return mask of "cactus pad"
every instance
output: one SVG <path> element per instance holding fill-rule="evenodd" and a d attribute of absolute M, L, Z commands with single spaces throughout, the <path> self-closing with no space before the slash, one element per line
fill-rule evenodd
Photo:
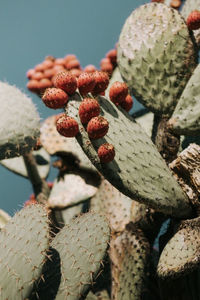
<path fill-rule="evenodd" d="M 50 157 L 49 155 L 44 148 L 42 148 L 36 151 L 33 151 L 33 154 L 35 158 L 37 166 L 38 171 L 41 178 L 46 178 L 48 175 L 50 167 Z M 0 162 L 1 166 L 2 165 L 11 171 L 15 173 L 24 177 L 28 177 L 27 170 L 24 163 L 23 157 L 14 157 L 16 158 L 5 159 L 1 161 Z"/>
<path fill-rule="evenodd" d="M 182 92 L 197 63 L 197 52 L 184 20 L 177 11 L 162 4 L 158 3 L 148 3 L 134 10 L 126 22 L 120 35 L 118 46 L 118 64 L 122 77 L 132 91 L 133 95 L 143 104 L 155 113 L 170 115 L 173 111 Z"/>
<path fill-rule="evenodd" d="M 93 198 L 92 196 L 90 208 L 96 212 L 105 214 L 109 221 L 111 229 L 118 232 L 124 230 L 126 225 L 127 224 L 131 221 L 130 219 L 131 209 L 133 202 L 130 198 L 121 193 L 106 180 L 102 180 L 102 182 L 97 192 Z"/>
<path fill-rule="evenodd" d="M 176 277 L 192 272 L 194 269 L 199 267 L 200 263 L 200 218 L 190 219 L 192 220 L 183 221 L 182 224 L 177 232 L 167 244 L 161 254 L 160 259 L 158 265 L 158 274 L 161 278 L 165 278 Z"/>
<path fill-rule="evenodd" d="M 49 224 L 47 215 L 45 209 L 39 205 L 32 205 L 23 209 L 17 213 L 15 215 L 0 232 L 0 296 L 1 300 L 19 300 L 27 298 L 32 290 L 34 283 L 38 278 L 41 275 L 42 267 L 46 258 L 46 252 L 49 246 Z"/>
<path fill-rule="evenodd" d="M 19 89 L 4 82 L 0 82 L 0 115 L 1 113 L 0 126 L 1 129 L 0 134 L 0 160 L 7 158 L 10 158 L 22 155 L 26 152 L 30 151 L 34 146 L 39 135 L 39 116 L 37 112 L 35 107 L 30 98 L 20 91 Z"/>
<path fill-rule="evenodd" d="M 66 299 L 71 300 L 79 299 L 80 296 L 85 294 L 92 283 L 100 268 L 100 264 L 102 263 L 106 251 L 110 233 L 108 225 L 104 217 L 93 213 L 87 213 L 77 218 L 63 228 L 56 236 L 52 243 L 52 247 L 59 253 L 61 261 L 61 281 L 56 299 L 57 300 Z"/>
<path fill-rule="evenodd" d="M 86 183 L 80 176 L 72 174 L 65 174 L 64 179 L 56 180 L 51 191 L 51 193 L 48 200 L 48 205 L 53 208 L 61 208 L 74 205 L 80 202 L 82 202 L 93 196 L 94 196 L 97 191 L 97 188 L 91 185 L 87 184 Z"/>
<path fill-rule="evenodd" d="M 109 101 L 104 97 L 98 97 L 101 108 L 101 115 L 107 119 L 109 123 L 109 131 L 105 137 L 97 140 L 90 140 L 84 127 L 80 122 L 78 115 L 78 108 L 81 100 L 78 94 L 72 98 L 77 101 L 69 101 L 67 108 L 68 114 L 76 119 L 79 123 L 80 132 L 77 136 L 78 141 L 87 155 L 94 165 L 105 178 L 122 193 L 129 197 L 170 215 L 175 215 L 181 217 L 190 214 L 190 207 L 187 198 L 171 174 L 164 161 L 158 152 L 155 146 L 139 125 L 126 113 Z M 100 163 L 97 153 L 98 147 L 104 142 L 113 144 L 116 152 L 115 158 L 112 162 L 105 164 Z M 169 184 L 166 189 L 166 182 Z"/>
<path fill-rule="evenodd" d="M 110 255 L 112 267 L 112 300 L 124 300 L 131 299 L 138 300 L 142 299 L 142 295 L 144 290 L 144 286 L 146 275 L 147 262 L 149 257 L 149 244 L 147 240 L 144 236 L 141 230 L 134 228 L 129 229 L 131 230 L 125 230 L 122 234 L 111 240 L 110 251 Z"/>
<path fill-rule="evenodd" d="M 171 118 L 168 123 L 172 128 L 174 132 L 179 134 L 186 135 L 199 135 L 200 131 L 200 87 L 199 83 L 200 71 L 200 64 L 199 64 L 188 82 L 175 109 Z"/>

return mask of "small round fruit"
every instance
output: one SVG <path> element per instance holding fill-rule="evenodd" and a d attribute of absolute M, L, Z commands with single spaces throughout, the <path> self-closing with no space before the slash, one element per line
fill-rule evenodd
<path fill-rule="evenodd" d="M 56 123 L 56 127 L 58 132 L 62 135 L 66 137 L 74 137 L 78 134 L 79 130 L 78 124 L 76 120 L 69 116 L 68 116 L 64 113 L 57 119 Z"/>
<path fill-rule="evenodd" d="M 95 85 L 93 89 L 92 93 L 96 95 L 101 94 L 99 93 L 104 92 L 107 87 L 109 83 L 109 77 L 107 73 L 105 72 L 100 71 L 96 71 L 93 73 L 95 81 Z"/>
<path fill-rule="evenodd" d="M 88 136 L 92 139 L 96 139 L 101 138 L 107 134 L 109 128 L 109 124 L 107 120 L 103 117 L 101 116 L 96 116 L 98 117 L 93 117 L 89 122 L 87 126 L 87 130 Z"/>
<path fill-rule="evenodd" d="M 81 95 L 84 96 L 89 93 L 92 92 L 95 85 L 95 81 L 94 77 L 91 73 L 83 72 L 84 73 L 80 74 L 79 78 L 77 80 L 78 88 Z"/>
<path fill-rule="evenodd" d="M 76 77 L 69 72 L 65 71 L 61 71 L 54 76 L 54 80 L 53 80 L 55 87 L 59 88 L 63 90 L 69 94 L 71 95 L 74 94 L 77 88 L 77 81 Z"/>
<path fill-rule="evenodd" d="M 128 94 L 128 87 L 126 83 L 117 81 L 115 82 L 114 82 L 110 88 L 109 93 L 110 100 L 114 103 L 117 104 L 121 103 L 125 99 Z"/>
<path fill-rule="evenodd" d="M 125 99 L 125 100 L 120 103 L 120 106 L 125 110 L 128 112 L 129 112 L 133 105 L 133 100 L 131 96 L 131 95 L 128 94 Z"/>
<path fill-rule="evenodd" d="M 115 150 L 113 145 L 108 143 L 104 143 L 106 144 L 102 144 L 98 149 L 98 155 L 100 159 L 101 162 L 104 163 L 108 163 L 112 161 L 114 159 L 115 155 Z"/>
<path fill-rule="evenodd" d="M 86 124 L 94 117 L 98 116 L 100 113 L 100 106 L 97 100 L 92 98 L 84 98 L 79 107 L 79 116 L 82 123 L 82 124 Z"/>
<path fill-rule="evenodd" d="M 196 30 L 200 28 L 200 11 L 196 10 L 195 10 L 191 12 L 188 17 L 186 22 L 189 29 L 192 30 Z"/>
<path fill-rule="evenodd" d="M 47 88 L 45 91 L 43 97 L 42 95 L 42 99 L 45 105 L 50 108 L 55 109 L 63 108 L 64 106 L 68 101 L 68 96 L 66 92 L 61 89 L 57 88 Z"/>

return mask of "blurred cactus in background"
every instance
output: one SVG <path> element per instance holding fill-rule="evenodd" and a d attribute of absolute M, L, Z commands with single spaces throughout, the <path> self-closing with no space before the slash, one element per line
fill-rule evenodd
<path fill-rule="evenodd" d="M 199 80 L 200 70 L 198 62 L 200 21 L 197 14 L 200 5 L 196 1 L 186 0 L 184 4 L 179 1 L 152 1 L 135 9 L 125 22 L 115 48 L 109 51 L 100 63 L 100 70 L 91 64 L 83 68 L 74 53 L 61 58 L 47 56 L 43 61 L 27 72 L 27 88 L 38 96 L 49 109 L 63 108 L 63 113 L 51 116 L 40 124 L 39 115 L 31 100 L 16 87 L 0 81 L 1 121 L 0 154 L 1 164 L 16 174 L 29 178 L 33 188 L 33 193 L 22 209 L 12 218 L 0 209 L 0 300 L 32 299 L 101 300 L 153 300 L 157 299 L 200 300 L 199 280 L 200 276 L 200 202 L 200 85 Z M 59 172 L 53 183 L 47 182 L 52 156 L 58 158 L 52 164 Z M 146 107 L 141 112 L 131 115 L 131 109 L 134 104 L 132 95 Z"/>

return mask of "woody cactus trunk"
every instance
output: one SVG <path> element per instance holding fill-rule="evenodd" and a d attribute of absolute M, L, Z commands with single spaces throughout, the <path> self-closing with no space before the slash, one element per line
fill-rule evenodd
<path fill-rule="evenodd" d="M 99 70 L 92 66 L 82 69 L 76 57 L 71 54 L 60 60 L 50 56 L 26 74 L 29 80 L 27 87 L 38 95 L 49 108 L 63 108 L 63 114 L 50 117 L 40 125 L 38 114 L 31 100 L 14 86 L 0 81 L 1 123 L 0 152 L 1 164 L 15 173 L 30 179 L 34 193 L 19 212 L 12 219 L 0 209 L 0 299 L 19 300 L 24 299 L 109 300 L 149 300 L 158 299 L 195 300 L 200 299 L 199 283 L 200 273 L 200 199 L 200 92 L 198 54 L 198 36 L 186 25 L 186 19 L 191 11 L 199 8 L 195 1 L 186 0 L 180 12 L 174 4 L 153 2 L 139 7 L 128 17 L 121 31 L 116 49 L 109 51 Z M 50 155 L 59 158 L 52 164 L 60 170 L 58 176 L 52 184 L 46 182 L 50 167 Z M 146 107 L 144 113 L 132 115 L 128 113 L 132 104 L 131 94 Z M 126 90 L 123 102 L 119 95 L 119 89 Z M 118 87 L 115 92 L 113 85 L 116 81 Z"/>

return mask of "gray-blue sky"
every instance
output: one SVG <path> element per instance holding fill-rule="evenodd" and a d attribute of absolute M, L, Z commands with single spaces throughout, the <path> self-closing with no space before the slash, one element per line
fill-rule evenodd
<path fill-rule="evenodd" d="M 25 75 L 27 70 L 43 60 L 46 55 L 52 55 L 56 57 L 62 57 L 67 54 L 72 53 L 76 54 L 83 67 L 88 64 L 93 64 L 98 68 L 100 60 L 105 56 L 107 51 L 113 48 L 118 39 L 120 32 L 125 20 L 134 9 L 145 2 L 141 0 L 127 0 L 123 1 L 117 0 L 103 0 L 99 1 L 91 0 L 36 0 L 32 1 L 22 0 L 13 1 L 9 0 L 0 0 L 1 5 L 0 16 L 0 80 L 5 80 L 12 84 L 14 84 L 31 96 L 39 111 L 41 118 L 43 119 L 55 113 L 43 105 L 38 97 L 33 95 L 26 90 L 26 85 L 27 81 Z M 32 190 L 30 183 L 26 180 L 8 171 L 0 166 L 0 178 L 1 194 L 0 207 L 11 214 L 22 206 L 23 202 L 27 200 Z M 55 171 L 51 174 L 50 179 L 56 175 Z"/>

